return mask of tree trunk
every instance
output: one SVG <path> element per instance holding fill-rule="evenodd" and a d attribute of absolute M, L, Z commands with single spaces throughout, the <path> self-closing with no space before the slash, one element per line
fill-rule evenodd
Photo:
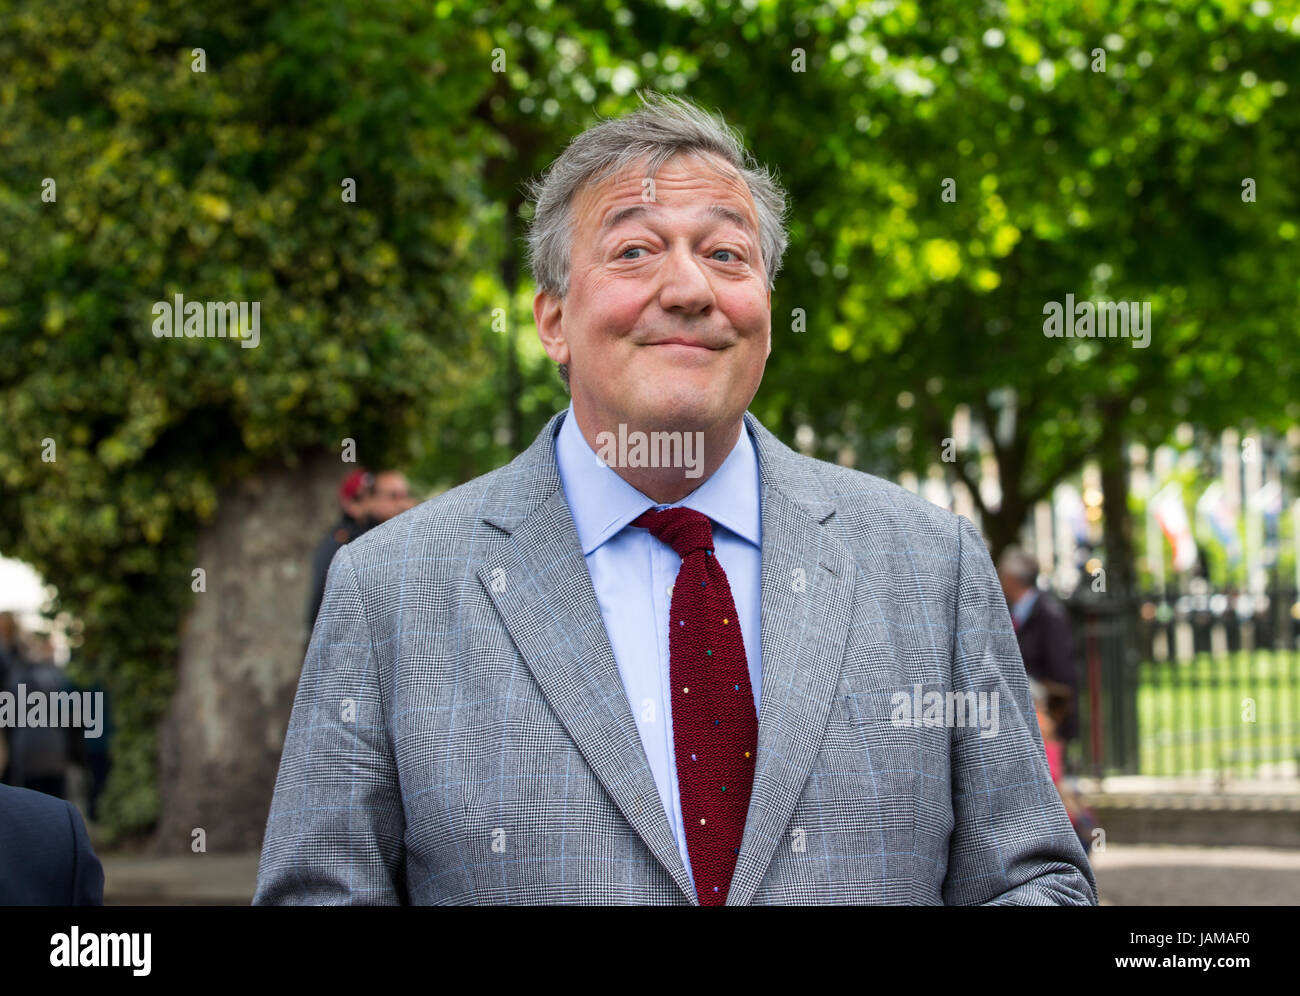
<path fill-rule="evenodd" d="M 983 523 L 983 529 L 986 535 L 991 559 L 996 564 L 1006 549 L 1019 543 L 1020 533 L 1027 515 L 1027 511 L 1018 499 L 1011 500 L 1004 490 L 1002 503 L 998 511 L 985 516 Z"/>
<path fill-rule="evenodd" d="M 259 850 L 308 635 L 306 617 L 313 550 L 338 514 L 336 487 L 347 467 L 334 456 L 322 454 L 296 468 L 274 467 L 259 472 L 222 496 L 217 516 L 199 538 L 195 567 L 204 568 L 206 591 L 193 594 L 194 605 L 182 627 L 176 689 L 160 737 L 160 815 L 156 847 L 163 853 L 187 852 L 201 827 L 208 852 Z"/>
<path fill-rule="evenodd" d="M 1102 434 L 1099 458 L 1104 505 L 1103 524 L 1104 566 L 1107 594 L 1120 599 L 1127 599 L 1134 593 L 1136 572 L 1131 517 L 1128 505 L 1129 489 L 1129 468 L 1123 440 L 1117 427 L 1121 424 L 1118 411 L 1104 410 L 1105 426 Z"/>

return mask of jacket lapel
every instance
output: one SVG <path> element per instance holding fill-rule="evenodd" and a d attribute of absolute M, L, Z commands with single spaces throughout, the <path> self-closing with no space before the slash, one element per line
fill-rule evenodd
<path fill-rule="evenodd" d="M 479 577 L 550 705 L 619 809 L 692 903 L 698 903 L 667 820 L 611 648 L 555 463 L 554 438 L 565 412 L 554 415 L 532 445 L 506 468 L 499 494 L 520 496 L 510 511 L 487 514 L 484 519 L 511 539 L 479 569 Z M 836 508 L 792 451 L 747 412 L 743 418 L 754 439 L 759 465 L 762 525 L 761 610 L 762 681 L 755 779 L 741 849 L 726 904 L 746 905 L 753 899 L 789 822 L 823 738 L 847 640 L 854 587 L 853 558 L 826 527 Z"/>
<path fill-rule="evenodd" d="M 759 460 L 762 528 L 761 614 L 762 679 L 756 772 L 742 845 L 726 905 L 746 905 L 751 901 L 786 830 L 822 741 L 838 682 L 847 639 L 855 581 L 852 556 L 826 527 L 836 508 L 794 453 L 747 412 L 744 417 L 754 436 Z"/>
<path fill-rule="evenodd" d="M 693 904 L 699 904 L 669 825 L 609 641 L 554 458 L 554 436 L 564 412 L 552 418 L 534 443 L 510 465 L 500 493 L 524 496 L 517 513 L 487 515 L 485 520 L 510 536 L 510 541 L 481 567 L 478 575 L 548 702 L 597 777 L 637 833 Z"/>

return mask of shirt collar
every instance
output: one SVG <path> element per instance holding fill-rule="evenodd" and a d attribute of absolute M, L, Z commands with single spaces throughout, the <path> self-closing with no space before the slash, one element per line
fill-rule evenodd
<path fill-rule="evenodd" d="M 1016 601 L 1011 610 L 1018 623 L 1022 624 L 1026 621 L 1036 602 L 1040 591 L 1034 587 L 1029 589 Z"/>
<path fill-rule="evenodd" d="M 757 455 L 747 427 L 743 426 L 733 449 L 717 470 L 688 496 L 670 505 L 661 506 L 622 479 L 613 469 L 601 463 L 579 429 L 571 402 L 555 440 L 556 462 L 584 555 L 589 555 L 647 509 L 659 507 L 689 507 L 705 515 L 761 550 L 761 522 Z"/>

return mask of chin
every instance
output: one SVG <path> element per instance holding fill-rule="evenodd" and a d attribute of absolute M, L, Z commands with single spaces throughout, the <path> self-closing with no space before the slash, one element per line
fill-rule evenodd
<path fill-rule="evenodd" d="M 664 430 L 701 428 L 715 423 L 723 406 L 723 399 L 688 382 L 679 381 L 672 385 L 666 385 L 652 396 L 644 398 L 637 409 L 652 428 L 660 428 Z"/>

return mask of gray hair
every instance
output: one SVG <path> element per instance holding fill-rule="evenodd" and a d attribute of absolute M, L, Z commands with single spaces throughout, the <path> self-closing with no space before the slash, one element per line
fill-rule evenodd
<path fill-rule="evenodd" d="M 527 257 L 537 288 L 561 299 L 568 294 L 573 230 L 572 202 L 581 186 L 596 183 L 647 158 L 646 177 L 654 177 L 662 165 L 680 153 L 710 153 L 732 166 L 746 183 L 757 209 L 760 247 L 769 289 L 773 288 L 789 239 L 786 223 L 787 198 L 772 172 L 758 163 L 745 148 L 739 135 L 718 115 L 710 114 L 686 99 L 649 91 L 638 93 L 645 106 L 619 118 L 605 120 L 576 136 L 539 179 L 526 183 L 525 195 L 535 203 L 534 216 L 527 233 Z M 561 364 L 560 373 L 568 387 L 568 366 Z"/>
<path fill-rule="evenodd" d="M 998 563 L 998 569 L 1000 573 L 1013 578 L 1030 587 L 1036 587 L 1040 567 L 1036 557 L 1017 547 L 1012 546 L 1007 548 L 1000 557 Z"/>

